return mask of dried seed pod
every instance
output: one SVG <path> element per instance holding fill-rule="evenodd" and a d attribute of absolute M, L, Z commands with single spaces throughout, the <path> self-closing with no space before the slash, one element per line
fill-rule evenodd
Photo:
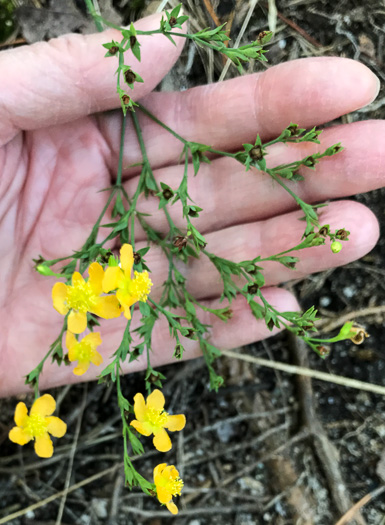
<path fill-rule="evenodd" d="M 119 50 L 119 47 L 117 46 L 113 46 L 108 50 L 109 54 L 113 56 L 117 54 Z"/>
<path fill-rule="evenodd" d="M 358 345 L 362 344 L 367 337 L 369 337 L 369 334 L 360 326 L 353 326 L 350 331 L 351 336 L 350 339 L 353 343 Z"/>
<path fill-rule="evenodd" d="M 263 152 L 261 146 L 257 145 L 252 148 L 249 153 L 252 159 L 257 161 L 262 159 L 263 157 Z"/>
<path fill-rule="evenodd" d="M 187 244 L 188 240 L 186 236 L 185 237 L 179 236 L 177 236 L 174 238 L 173 245 L 176 247 L 181 251 Z"/>
<path fill-rule="evenodd" d="M 131 69 L 127 69 L 124 73 L 124 77 L 125 79 L 128 84 L 132 84 L 134 83 L 136 79 L 136 75 Z"/>

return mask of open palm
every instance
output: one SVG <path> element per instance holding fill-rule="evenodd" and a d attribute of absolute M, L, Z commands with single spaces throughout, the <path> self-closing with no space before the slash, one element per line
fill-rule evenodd
<path fill-rule="evenodd" d="M 53 41 L 0 53 L 0 240 L 2 281 L 0 303 L 0 396 L 23 391 L 23 376 L 36 366 L 60 331 L 62 317 L 52 308 L 51 291 L 54 280 L 42 277 L 34 271 L 32 260 L 40 254 L 49 260 L 64 256 L 82 247 L 109 195 L 99 191 L 111 185 L 117 170 L 121 116 L 114 87 L 116 63 L 113 58 L 106 59 L 101 44 L 117 37 L 117 31 L 107 31 L 102 34 L 85 36 L 69 35 Z M 252 75 L 179 93 L 150 93 L 177 59 L 183 44 L 181 39 L 176 47 L 160 35 L 142 38 L 142 63 L 132 59 L 132 67 L 144 78 L 144 84 L 136 85 L 133 96 L 184 137 L 224 150 L 234 151 L 260 134 L 263 140 L 270 140 L 292 121 L 305 128 L 321 124 L 370 103 L 378 92 L 378 80 L 366 67 L 350 60 L 329 58 L 299 60 L 269 69 L 264 74 Z M 221 158 L 203 166 L 197 178 L 190 178 L 189 194 L 204 211 L 195 223 L 209 242 L 210 251 L 232 260 L 242 260 L 285 250 L 299 241 L 304 229 L 293 201 L 263 173 L 247 172 L 231 159 Z M 380 139 L 385 127 L 380 120 L 330 128 L 325 131 L 320 149 L 341 140 L 346 151 L 321 163 L 315 173 L 306 173 L 306 181 L 296 186 L 296 192 L 307 201 L 316 202 L 370 190 L 384 185 L 384 156 Z M 371 211 L 353 201 L 332 202 L 322 213 L 322 222 L 351 230 L 351 240 L 337 256 L 326 247 L 305 250 L 296 274 L 276 264 L 265 265 L 267 281 L 266 298 L 280 310 L 298 309 L 295 298 L 287 291 L 273 286 L 291 278 L 349 262 L 362 256 L 372 248 L 378 238 L 378 224 Z M 143 117 L 141 123 L 148 153 L 157 180 L 176 188 L 182 173 L 178 161 L 182 145 L 160 127 Z M 252 317 L 244 301 L 238 297 L 233 304 L 234 317 L 226 324 L 209 317 L 204 320 L 212 325 L 210 340 L 219 347 L 231 348 L 268 336 L 270 332 Z M 193 261 L 185 269 L 191 293 L 212 304 L 217 304 L 222 285 L 208 260 Z M 134 131 L 128 124 L 124 161 L 124 180 L 127 191 L 133 194 L 139 169 L 128 167 L 141 159 Z M 161 321 L 154 331 L 153 367 L 172 360 L 173 347 L 166 326 Z M 270 147 L 268 158 L 271 166 L 303 157 L 315 149 L 314 144 Z M 103 354 L 106 359 L 119 344 L 125 323 L 123 318 L 102 322 Z M 155 284 L 152 297 L 159 297 L 162 283 L 167 274 L 167 262 L 156 247 L 152 247 L 146 258 Z M 78 380 L 69 367 L 54 368 L 47 362 L 40 385 L 46 387 Z M 154 214 L 147 219 L 158 230 L 167 231 L 167 224 L 155 198 L 140 201 L 140 210 Z M 146 30 L 156 28 L 159 22 L 155 16 L 139 21 L 136 27 Z M 199 349 L 194 341 L 187 340 L 185 357 L 199 356 Z M 173 220 L 183 229 L 181 211 L 176 204 L 170 210 Z M 139 361 L 126 366 L 125 370 L 134 371 L 146 365 Z M 137 247 L 145 243 L 145 235 L 137 228 Z M 98 373 L 91 368 L 83 379 L 92 379 Z"/>

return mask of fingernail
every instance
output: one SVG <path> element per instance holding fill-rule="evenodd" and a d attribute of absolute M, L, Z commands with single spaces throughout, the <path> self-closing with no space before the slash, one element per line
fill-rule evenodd
<path fill-rule="evenodd" d="M 371 71 L 374 81 L 373 79 L 373 84 L 374 82 L 375 86 L 373 86 L 373 96 L 369 102 L 365 105 L 370 105 L 377 97 L 379 93 L 381 85 L 381 82 L 379 78 L 372 72 Z"/>

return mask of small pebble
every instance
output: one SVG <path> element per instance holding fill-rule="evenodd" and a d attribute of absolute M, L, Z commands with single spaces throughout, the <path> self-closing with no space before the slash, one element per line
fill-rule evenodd
<path fill-rule="evenodd" d="M 342 291 L 345 296 L 345 297 L 350 298 L 354 297 L 356 294 L 356 290 L 354 286 L 346 286 L 348 287 L 344 287 Z"/>
<path fill-rule="evenodd" d="M 328 296 L 322 296 L 319 301 L 320 306 L 326 308 L 324 307 L 328 307 L 331 303 L 331 298 Z"/>

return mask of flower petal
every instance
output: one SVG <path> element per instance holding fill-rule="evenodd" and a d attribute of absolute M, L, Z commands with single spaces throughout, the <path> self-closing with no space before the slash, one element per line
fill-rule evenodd
<path fill-rule="evenodd" d="M 89 369 L 90 363 L 89 361 L 79 361 L 77 366 L 74 368 L 73 373 L 76 375 L 80 376 L 84 374 Z"/>
<path fill-rule="evenodd" d="M 131 307 L 134 303 L 138 301 L 137 297 L 121 291 L 121 290 L 116 291 L 116 296 L 121 305 L 125 308 L 127 308 Z"/>
<path fill-rule="evenodd" d="M 88 343 L 90 344 L 92 348 L 95 348 L 101 344 L 102 342 L 101 336 L 99 332 L 95 332 L 87 335 L 82 339 L 82 342 Z"/>
<path fill-rule="evenodd" d="M 172 494 L 164 487 L 160 486 L 156 486 L 157 497 L 160 503 L 166 504 L 170 502 L 172 499 Z"/>
<path fill-rule="evenodd" d="M 77 342 L 75 335 L 71 332 L 67 330 L 66 335 L 65 344 L 66 342 L 66 347 L 68 350 L 70 352 Z"/>
<path fill-rule="evenodd" d="M 178 478 L 179 478 L 179 473 L 175 466 L 173 465 L 169 465 L 164 469 L 163 474 L 163 476 L 170 479 L 174 480 Z"/>
<path fill-rule="evenodd" d="M 96 350 L 95 349 L 91 357 L 91 363 L 97 366 L 101 365 L 103 362 L 103 358 L 101 354 Z"/>
<path fill-rule="evenodd" d="M 151 407 L 157 410 L 161 410 L 164 408 L 165 400 L 163 393 L 160 390 L 156 389 L 147 397 L 147 406 Z"/>
<path fill-rule="evenodd" d="M 134 397 L 134 409 L 135 417 L 136 417 L 138 421 L 144 421 L 145 417 L 145 413 L 146 405 L 143 395 L 141 393 L 137 393 Z"/>
<path fill-rule="evenodd" d="M 15 443 L 20 445 L 24 445 L 29 442 L 32 438 L 30 435 L 25 432 L 22 428 L 18 427 L 13 427 L 10 431 L 8 436 L 11 441 Z"/>
<path fill-rule="evenodd" d="M 85 281 L 81 274 L 77 271 L 73 273 L 72 278 L 72 286 L 80 285 L 85 283 Z"/>
<path fill-rule="evenodd" d="M 157 450 L 161 452 L 165 452 L 169 451 L 172 447 L 172 444 L 170 438 L 167 433 L 166 430 L 162 428 L 161 430 L 154 435 L 153 442 L 154 446 Z"/>
<path fill-rule="evenodd" d="M 53 306 L 61 315 L 65 315 L 68 311 L 67 305 L 66 307 L 65 302 L 67 295 L 67 285 L 61 282 L 57 282 L 52 289 L 52 294 Z"/>
<path fill-rule="evenodd" d="M 96 295 L 100 295 L 102 292 L 102 284 L 104 276 L 104 271 L 102 267 L 99 263 L 95 262 L 90 265 L 88 272 L 89 274 L 89 281 L 88 281 L 92 289 Z"/>
<path fill-rule="evenodd" d="M 182 430 L 185 426 L 186 422 L 186 419 L 185 415 L 181 414 L 179 415 L 169 415 L 166 423 L 164 427 L 171 431 L 178 431 Z"/>
<path fill-rule="evenodd" d="M 72 362 L 77 361 L 78 357 L 78 351 L 79 347 L 77 343 L 76 345 L 72 346 L 70 350 L 69 348 L 68 354 L 68 358 L 70 362 Z"/>
<path fill-rule="evenodd" d="M 28 414 L 28 410 L 24 402 L 19 402 L 16 407 L 15 412 L 14 419 L 17 426 L 22 427 L 24 426 L 24 422 L 26 417 Z"/>
<path fill-rule="evenodd" d="M 101 297 L 97 305 L 92 309 L 92 313 L 93 313 L 105 319 L 110 319 L 120 317 L 121 311 L 118 300 L 115 296 L 104 296 L 106 297 Z"/>
<path fill-rule="evenodd" d="M 36 438 L 35 443 L 35 450 L 36 454 L 40 457 L 47 458 L 51 457 L 53 454 L 53 444 L 51 439 L 48 434 L 49 433 L 45 433 L 43 436 L 39 437 Z"/>
<path fill-rule="evenodd" d="M 154 469 L 153 473 L 154 483 L 157 485 L 161 477 L 162 473 L 164 469 L 167 465 L 167 463 L 161 463 L 163 464 L 158 464 Z"/>
<path fill-rule="evenodd" d="M 124 317 L 128 320 L 132 319 L 131 318 L 131 307 L 125 307 L 124 310 Z"/>
<path fill-rule="evenodd" d="M 126 276 L 130 276 L 132 268 L 134 262 L 133 251 L 132 246 L 129 244 L 125 244 L 121 247 L 120 254 L 120 258 L 121 266 Z"/>
<path fill-rule="evenodd" d="M 122 272 L 121 268 L 119 266 L 115 266 L 113 267 L 108 267 L 105 272 L 104 275 L 102 286 L 103 286 L 103 291 L 106 293 L 116 289 L 118 285 L 118 281 L 119 277 Z"/>
<path fill-rule="evenodd" d="M 36 399 L 32 406 L 30 411 L 30 415 L 38 414 L 43 417 L 50 416 L 55 410 L 56 406 L 56 402 L 54 398 L 49 394 L 44 394 L 44 395 Z"/>
<path fill-rule="evenodd" d="M 47 429 L 47 431 L 55 437 L 59 438 L 63 437 L 66 432 L 67 428 L 67 427 L 66 423 L 59 418 L 58 417 L 50 416 L 52 417 L 47 417 L 48 424 Z"/>
<path fill-rule="evenodd" d="M 85 312 L 76 312 L 72 309 L 68 317 L 68 330 L 74 333 L 75 334 L 79 334 L 86 330 L 87 326 L 87 316 Z"/>
<path fill-rule="evenodd" d="M 167 509 L 174 515 L 178 514 L 178 509 L 176 505 L 171 501 L 167 503 L 166 502 Z"/>
<path fill-rule="evenodd" d="M 142 422 L 136 421 L 138 420 L 134 420 L 129 424 L 132 426 L 141 434 L 145 436 L 150 436 L 152 433 L 152 431 L 147 429 Z"/>

